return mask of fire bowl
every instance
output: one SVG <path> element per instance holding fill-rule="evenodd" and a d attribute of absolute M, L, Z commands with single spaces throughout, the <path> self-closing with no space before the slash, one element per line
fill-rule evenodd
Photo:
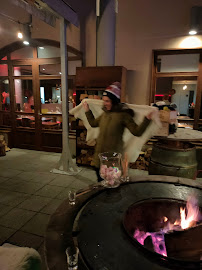
<path fill-rule="evenodd" d="M 66 269 L 67 265 L 65 253 L 65 249 L 73 243 L 79 248 L 79 269 L 86 270 L 138 270 L 147 269 L 164 270 L 173 269 L 177 270 L 188 269 L 199 269 L 202 265 L 200 261 L 185 261 L 163 256 L 144 247 L 132 238 L 134 226 L 151 231 L 161 227 L 161 215 L 174 220 L 179 214 L 179 207 L 185 204 L 190 194 L 195 193 L 198 200 L 199 206 L 202 206 L 202 185 L 194 181 L 188 179 L 166 176 L 162 176 L 131 177 L 129 183 L 123 184 L 115 189 L 94 188 L 83 195 L 77 197 L 76 205 L 70 207 L 68 199 L 63 202 L 51 217 L 47 228 L 45 240 L 46 252 L 46 261 L 50 270 L 57 270 Z M 146 223 L 141 217 L 137 217 L 135 225 L 132 221 L 128 223 L 126 231 L 123 225 L 123 220 L 127 218 L 132 205 L 141 213 L 146 213 Z M 158 202 L 160 202 L 158 210 L 154 210 Z M 132 211 L 132 216 L 136 216 Z M 168 209 L 171 207 L 173 212 Z"/>
<path fill-rule="evenodd" d="M 200 254 L 194 258 L 188 256 L 188 255 L 193 256 L 193 248 L 186 252 L 184 257 L 181 255 L 186 247 L 182 246 L 182 251 L 179 256 L 179 247 L 178 252 L 174 251 L 177 249 L 175 247 L 166 247 L 169 243 L 166 243 L 165 235 L 176 233 L 174 234 L 175 239 L 176 234 L 185 232 L 181 226 L 181 222 L 180 209 L 186 209 L 186 216 L 188 211 L 186 205 L 187 202 L 178 200 L 163 198 L 165 199 L 152 199 L 144 200 L 130 206 L 127 210 L 124 216 L 123 221 L 123 225 L 132 242 L 133 240 L 137 246 L 137 242 L 143 247 L 151 252 L 155 252 L 162 256 L 166 257 L 165 260 L 173 260 L 196 261 L 200 261 Z M 190 222 L 190 227 L 185 229 L 188 230 L 191 228 L 196 228 L 197 224 L 201 224 L 201 209 L 199 209 L 197 205 L 193 205 L 193 207 L 190 207 L 192 211 L 198 213 L 197 217 L 197 222 Z M 170 256 L 169 252 L 171 248 L 173 249 L 174 255 Z M 196 240 L 200 241 L 200 236 L 198 236 Z M 181 239 L 186 243 L 187 239 Z M 176 239 L 176 244 L 178 244 L 177 241 L 179 239 Z M 193 243 L 190 247 L 194 247 Z"/>

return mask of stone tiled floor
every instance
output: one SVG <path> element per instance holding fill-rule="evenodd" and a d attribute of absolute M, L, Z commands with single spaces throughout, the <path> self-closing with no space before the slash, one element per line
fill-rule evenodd
<path fill-rule="evenodd" d="M 76 176 L 61 175 L 50 173 L 50 170 L 53 169 L 59 160 L 61 154 L 18 149 L 13 149 L 4 157 L 0 157 L 0 246 L 4 243 L 10 243 L 19 246 L 23 246 L 32 247 L 39 251 L 41 255 L 43 263 L 42 270 L 46 269 L 44 257 L 44 235 L 50 216 L 57 208 L 67 196 L 69 190 L 75 190 L 87 187 L 88 185 L 96 182 L 96 175 L 94 171 L 88 168 L 83 168 L 81 172 Z M 148 175 L 146 171 L 131 170 L 130 174 Z"/>
<path fill-rule="evenodd" d="M 53 169 L 59 160 L 61 154 L 55 153 L 51 153 L 20 149 L 13 149 L 9 152 L 7 152 L 6 156 L 0 158 L 0 246 L 4 243 L 10 243 L 19 246 L 23 246 L 32 247 L 38 250 L 42 257 L 43 261 L 43 270 L 46 270 L 44 259 L 44 235 L 50 216 L 57 208 L 67 196 L 69 190 L 75 190 L 87 187 L 88 185 L 96 182 L 96 175 L 94 171 L 88 168 L 82 168 L 82 171 L 76 176 L 61 175 L 50 173 L 50 170 Z"/>
<path fill-rule="evenodd" d="M 4 156 L 6 157 L 0 157 L 0 246 L 4 243 L 10 243 L 19 246 L 23 246 L 32 247 L 38 250 L 42 257 L 43 261 L 43 270 L 46 270 L 44 259 L 44 235 L 50 216 L 57 208 L 67 196 L 69 190 L 75 190 L 86 187 L 91 184 L 96 182 L 96 176 L 95 172 L 89 169 L 85 168 L 76 176 L 61 175 L 50 173 L 50 170 L 53 169 L 59 160 L 61 154 L 18 149 L 13 149 Z"/>

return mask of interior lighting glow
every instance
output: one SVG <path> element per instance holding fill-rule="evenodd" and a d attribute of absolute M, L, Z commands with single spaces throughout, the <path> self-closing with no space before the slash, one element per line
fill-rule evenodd
<path fill-rule="evenodd" d="M 22 39 L 23 38 L 23 34 L 20 32 L 19 31 L 17 35 L 19 39 Z"/>
<path fill-rule="evenodd" d="M 182 41 L 179 46 L 181 48 L 197 48 L 202 47 L 202 43 L 201 39 L 197 38 L 199 37 L 189 36 L 191 37 L 188 37 L 182 40 Z"/>
<path fill-rule="evenodd" d="M 45 47 L 40 47 L 38 48 L 43 50 L 44 48 Z"/>
<path fill-rule="evenodd" d="M 197 31 L 193 29 L 189 31 L 189 35 L 196 35 L 197 33 Z"/>
<path fill-rule="evenodd" d="M 63 73 L 59 72 L 60 75 Z"/>
<path fill-rule="evenodd" d="M 156 94 L 155 96 L 163 97 L 165 95 L 161 94 Z M 169 97 L 171 96 L 170 94 Z"/>
<path fill-rule="evenodd" d="M 27 41 L 23 41 L 23 44 L 28 45 L 29 45 L 29 42 Z"/>
<path fill-rule="evenodd" d="M 45 70 L 45 68 L 44 68 L 41 70 Z"/>
<path fill-rule="evenodd" d="M 184 85 L 183 88 L 183 90 L 186 90 L 187 89 L 187 85 Z"/>

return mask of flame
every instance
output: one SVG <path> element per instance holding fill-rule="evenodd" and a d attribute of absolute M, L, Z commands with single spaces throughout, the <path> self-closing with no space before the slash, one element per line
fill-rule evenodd
<path fill-rule="evenodd" d="M 180 206 L 181 223 L 181 227 L 182 229 L 186 229 L 190 227 L 194 226 L 199 219 L 199 208 L 197 202 L 197 201 L 194 196 L 190 197 L 189 198 L 187 202 L 186 208 L 187 208 L 187 217 L 185 211 L 186 209 L 181 207 Z"/>
<path fill-rule="evenodd" d="M 163 219 L 164 222 L 167 222 L 168 220 L 167 216 L 166 218 L 165 216 Z"/>
<path fill-rule="evenodd" d="M 187 203 L 185 208 L 181 207 L 180 208 L 180 219 L 178 219 L 173 223 L 171 223 L 165 215 L 163 218 L 163 222 L 166 223 L 163 229 L 159 232 L 155 232 L 155 233 L 139 231 L 140 230 L 136 229 L 133 236 L 140 244 L 144 245 L 145 238 L 146 239 L 150 235 L 152 240 L 154 251 L 164 256 L 167 256 L 167 253 L 164 238 L 164 234 L 168 232 L 168 231 L 175 230 L 186 229 L 195 225 L 197 221 L 201 220 L 202 217 L 199 210 L 198 203 L 197 199 L 193 196 L 193 195 L 188 198 Z M 187 209 L 187 213 L 186 215 L 186 211 Z"/>
<path fill-rule="evenodd" d="M 173 225 L 176 226 L 180 225 L 180 220 L 176 220 Z"/>

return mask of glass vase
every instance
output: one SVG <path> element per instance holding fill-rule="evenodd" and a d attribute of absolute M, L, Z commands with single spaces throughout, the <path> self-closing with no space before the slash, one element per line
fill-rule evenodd
<path fill-rule="evenodd" d="M 120 153 L 112 152 L 105 152 L 99 154 L 100 162 L 100 176 L 104 179 L 102 183 L 104 187 L 113 188 L 117 187 L 120 185 L 120 181 L 122 173 L 121 166 L 121 155 Z"/>

